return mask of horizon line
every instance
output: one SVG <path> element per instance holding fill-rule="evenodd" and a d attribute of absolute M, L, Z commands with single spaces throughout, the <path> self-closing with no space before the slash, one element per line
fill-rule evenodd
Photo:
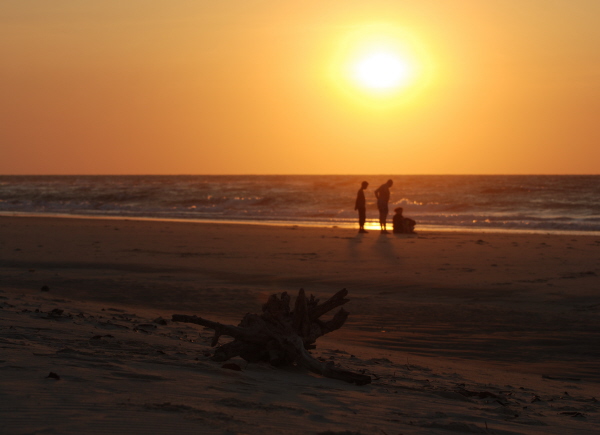
<path fill-rule="evenodd" d="M 296 176 L 300 177 L 305 176 L 346 176 L 350 177 L 361 176 L 598 176 L 600 173 L 398 173 L 394 174 L 390 173 L 358 173 L 354 174 L 344 173 L 326 173 L 312 174 L 292 173 L 294 174 L 276 173 L 263 174 L 257 173 L 198 173 L 194 174 L 190 173 L 96 173 L 89 174 L 75 173 L 47 173 L 41 174 L 24 173 L 20 174 L 0 174 L 0 177 L 33 177 L 38 176 L 42 177 L 59 176 L 92 177 L 96 176 L 100 177 L 105 176 L 183 176 L 273 176 Z"/>

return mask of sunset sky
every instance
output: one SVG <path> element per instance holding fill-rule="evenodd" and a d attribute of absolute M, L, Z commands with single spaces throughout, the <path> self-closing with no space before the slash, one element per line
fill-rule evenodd
<path fill-rule="evenodd" d="M 1 0 L 0 13 L 0 174 L 600 174 L 600 0 L 305 0 L 300 2 L 267 0 Z M 382 66 L 384 77 L 370 71 Z"/>

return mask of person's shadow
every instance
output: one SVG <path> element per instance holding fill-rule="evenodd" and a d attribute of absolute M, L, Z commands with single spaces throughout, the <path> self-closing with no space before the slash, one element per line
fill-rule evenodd
<path fill-rule="evenodd" d="M 369 234 L 362 233 L 358 233 L 353 237 L 347 237 L 348 243 L 348 249 L 349 257 L 354 260 L 360 260 L 362 249 L 359 249 L 359 246 L 363 244 L 365 238 Z"/>
<path fill-rule="evenodd" d="M 398 264 L 398 258 L 396 254 L 394 243 L 394 239 L 391 238 L 391 233 L 389 234 L 381 234 L 377 239 L 373 245 L 373 249 L 377 255 L 379 257 L 388 262 L 392 264 Z"/>

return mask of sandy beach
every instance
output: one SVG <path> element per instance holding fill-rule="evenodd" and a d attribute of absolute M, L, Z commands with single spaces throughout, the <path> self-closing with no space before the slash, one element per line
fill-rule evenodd
<path fill-rule="evenodd" d="M 0 220 L 0 434 L 162 433 L 253 434 L 433 434 L 461 433 L 530 434 L 600 433 L 600 236 L 509 233 L 420 232 L 416 235 L 357 234 L 355 229 L 156 221 L 2 216 Z M 314 356 L 372 376 L 372 384 L 359 386 L 314 375 L 300 367 L 280 368 L 233 359 L 242 371 L 228 369 L 210 359 L 212 332 L 196 325 L 171 322 L 172 314 L 193 314 L 235 326 L 247 311 L 258 313 L 270 294 L 287 292 L 295 298 L 300 288 L 324 300 L 344 287 L 349 291 L 349 319 L 342 328 L 318 340 Z"/>

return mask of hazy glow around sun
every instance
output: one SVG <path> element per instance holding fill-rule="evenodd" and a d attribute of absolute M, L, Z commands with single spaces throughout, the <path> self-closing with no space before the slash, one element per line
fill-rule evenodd
<path fill-rule="evenodd" d="M 360 85 L 372 89 L 381 90 L 392 89 L 401 86 L 406 83 L 410 75 L 409 65 L 399 57 L 391 52 L 381 51 L 374 51 L 363 56 L 356 61 L 352 67 L 352 78 Z"/>
<path fill-rule="evenodd" d="M 409 29 L 386 23 L 375 23 L 357 25 L 347 33 L 340 35 L 329 65 L 329 77 L 339 93 L 355 102 L 357 107 L 383 109 L 405 106 L 414 103 L 431 82 L 434 65 L 423 41 Z"/>

